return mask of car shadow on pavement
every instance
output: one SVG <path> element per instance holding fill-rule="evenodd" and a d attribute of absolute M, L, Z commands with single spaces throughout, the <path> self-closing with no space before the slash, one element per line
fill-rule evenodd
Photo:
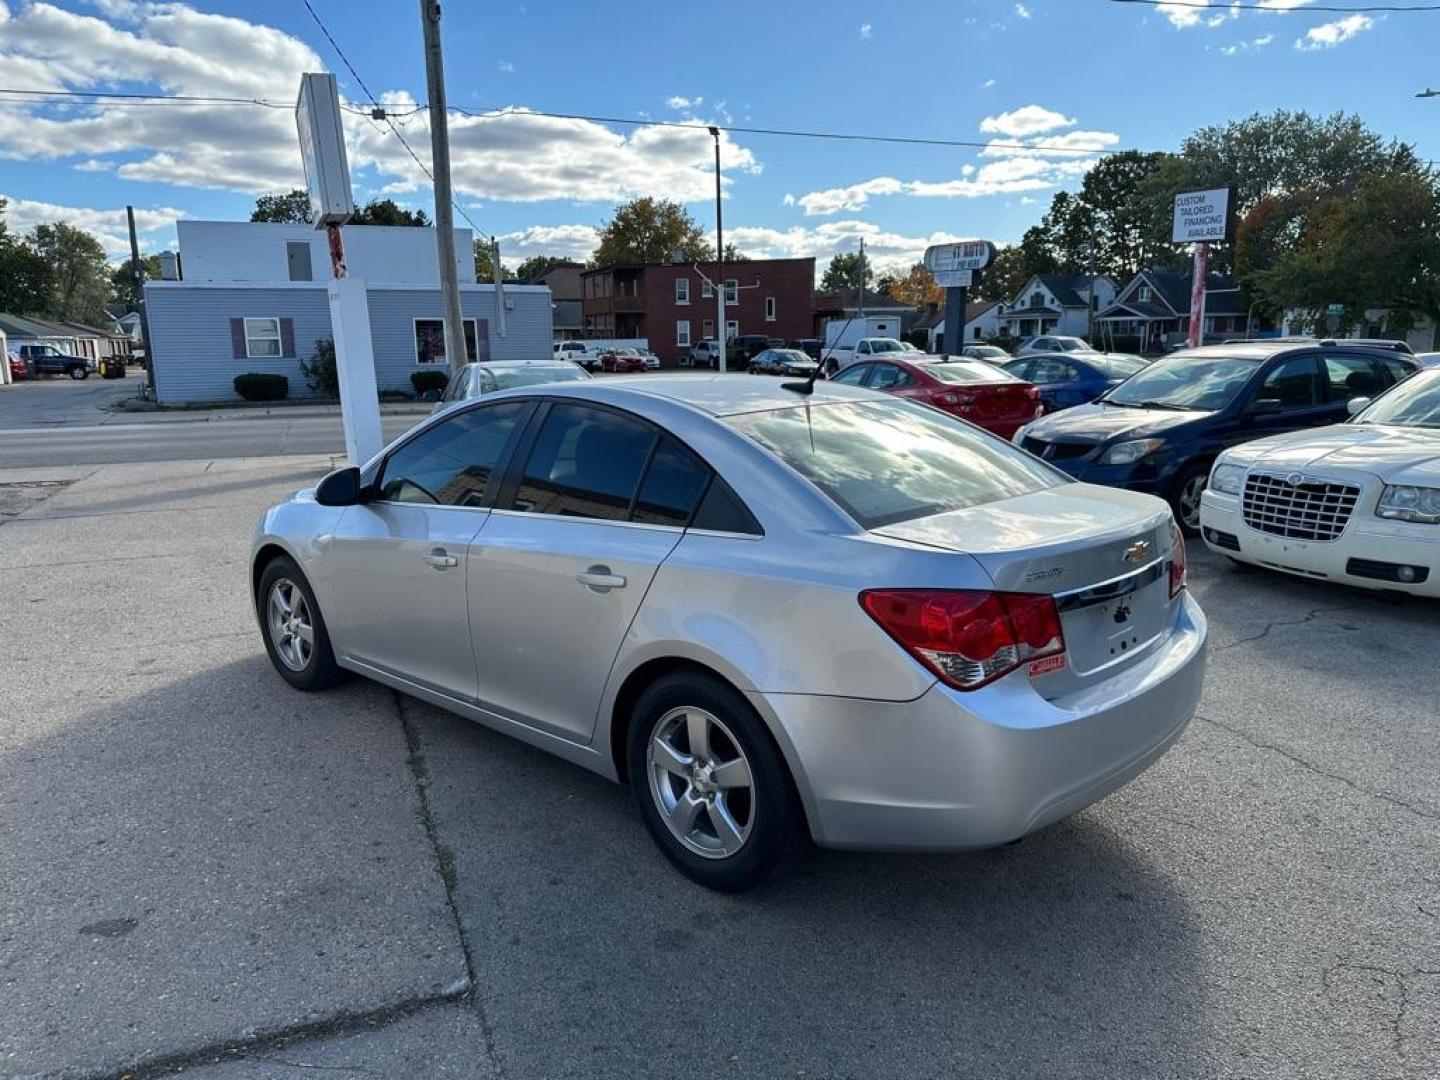
<path fill-rule="evenodd" d="M 455 862 L 457 904 L 501 1067 L 510 1077 L 673 1076 L 690 1060 L 697 1075 L 926 1076 L 1199 1076 L 1204 1029 L 1202 950 L 1197 918 L 1167 872 L 1126 835 L 1127 819 L 1102 805 L 1001 850 L 942 857 L 815 852 L 791 875 L 745 896 L 722 896 L 681 879 L 652 846 L 626 790 L 497 734 L 416 702 L 405 702 L 429 770 L 428 796 L 441 842 Z"/>

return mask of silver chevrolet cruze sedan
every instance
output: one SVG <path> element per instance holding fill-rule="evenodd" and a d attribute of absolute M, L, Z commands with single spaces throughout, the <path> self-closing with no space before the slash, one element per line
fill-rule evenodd
<path fill-rule="evenodd" d="M 361 469 L 342 469 L 266 512 L 256 531 L 250 582 L 266 648 L 278 672 L 297 689 L 319 690 L 350 670 L 490 726 L 630 786 L 648 831 L 675 866 L 703 885 L 734 892 L 758 884 L 808 836 L 825 847 L 941 851 L 997 846 L 1078 811 L 1137 776 L 1176 740 L 1197 707 L 1204 671 L 1205 618 L 1185 587 L 1184 546 L 1165 503 L 1146 495 L 1085 485 L 977 428 L 921 405 L 845 386 L 718 375 L 626 378 L 528 387 L 454 405 L 413 429 Z"/>

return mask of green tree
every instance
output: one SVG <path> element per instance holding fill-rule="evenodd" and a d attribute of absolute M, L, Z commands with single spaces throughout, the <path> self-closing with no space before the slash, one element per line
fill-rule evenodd
<path fill-rule="evenodd" d="M 751 257 L 737 250 L 731 242 L 724 245 L 724 260 L 728 263 L 738 263 L 750 261 Z"/>
<path fill-rule="evenodd" d="M 480 283 L 493 283 L 493 265 L 491 244 L 489 238 L 476 238 L 473 243 L 473 248 L 476 267 L 476 281 Z M 501 271 L 502 281 L 515 281 L 515 276 L 501 261 Z"/>
<path fill-rule="evenodd" d="M 124 306 L 127 311 L 135 311 L 139 309 L 141 294 L 135 283 L 132 271 L 133 261 L 128 258 L 110 270 L 110 293 L 113 301 Z M 143 279 L 147 281 L 158 280 L 161 276 L 160 258 L 154 254 L 141 256 L 140 262 Z"/>
<path fill-rule="evenodd" d="M 0 197 L 0 310 L 20 315 L 51 315 L 54 298 L 54 280 L 49 263 L 25 240 L 9 233 L 4 219 L 8 200 Z"/>
<path fill-rule="evenodd" d="M 106 320 L 105 306 L 110 292 L 110 270 L 102 244 L 89 234 L 62 222 L 38 225 L 33 229 L 30 238 L 31 245 L 51 268 L 54 289 L 53 314 L 58 318 L 93 324 Z"/>
<path fill-rule="evenodd" d="M 863 262 L 863 283 L 867 288 L 874 283 L 874 272 L 869 259 L 862 259 L 860 252 L 848 253 L 841 252 L 833 256 L 821 279 L 821 289 L 828 291 L 834 291 L 846 288 L 858 288 L 862 283 L 862 260 Z"/>
<path fill-rule="evenodd" d="M 516 278 L 521 282 L 531 282 L 543 274 L 558 266 L 580 266 L 574 261 L 559 257 L 542 255 L 537 255 L 528 258 L 519 264 L 515 271 Z"/>
<path fill-rule="evenodd" d="M 348 223 L 358 225 L 401 226 L 427 227 L 432 225 L 424 210 L 411 210 L 400 207 L 393 199 L 373 199 L 362 207 L 358 207 Z M 306 210 L 308 216 L 308 204 Z"/>
<path fill-rule="evenodd" d="M 699 225 L 682 205 L 668 200 L 640 197 L 616 207 L 613 217 L 601 225 L 599 243 L 589 259 L 592 266 L 620 265 L 640 263 L 669 262 L 677 251 L 685 261 L 708 260 L 714 255 L 706 241 Z"/>
<path fill-rule="evenodd" d="M 308 224 L 312 219 L 309 193 L 302 189 L 292 189 L 289 193 L 263 195 L 257 199 L 250 221 L 257 222 Z"/>

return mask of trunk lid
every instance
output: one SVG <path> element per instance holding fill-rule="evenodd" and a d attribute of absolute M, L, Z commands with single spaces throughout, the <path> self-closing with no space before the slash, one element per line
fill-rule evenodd
<path fill-rule="evenodd" d="M 964 414 L 967 418 L 977 421 L 1027 421 L 1034 418 L 1040 395 L 1028 384 L 1017 382 L 1012 384 L 981 385 L 958 388 L 957 393 L 973 395 L 974 402 Z"/>
<path fill-rule="evenodd" d="M 972 556 L 987 572 L 999 591 L 1055 595 L 1066 642 L 1066 664 L 1061 670 L 1032 676 L 1038 691 L 1052 697 L 1100 680 L 1140 660 L 1165 640 L 1173 623 L 1173 603 L 1169 594 L 1169 566 L 1171 559 L 1171 511 L 1161 500 L 1129 491 L 1072 483 L 1014 498 L 874 529 L 877 534 Z"/>

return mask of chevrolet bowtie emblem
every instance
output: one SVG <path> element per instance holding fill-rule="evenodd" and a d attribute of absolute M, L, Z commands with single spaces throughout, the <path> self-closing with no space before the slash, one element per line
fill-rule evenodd
<path fill-rule="evenodd" d="M 1140 540 L 1127 547 L 1123 555 L 1124 562 L 1131 565 L 1139 564 L 1148 556 L 1151 550 L 1151 544 L 1149 540 Z"/>

